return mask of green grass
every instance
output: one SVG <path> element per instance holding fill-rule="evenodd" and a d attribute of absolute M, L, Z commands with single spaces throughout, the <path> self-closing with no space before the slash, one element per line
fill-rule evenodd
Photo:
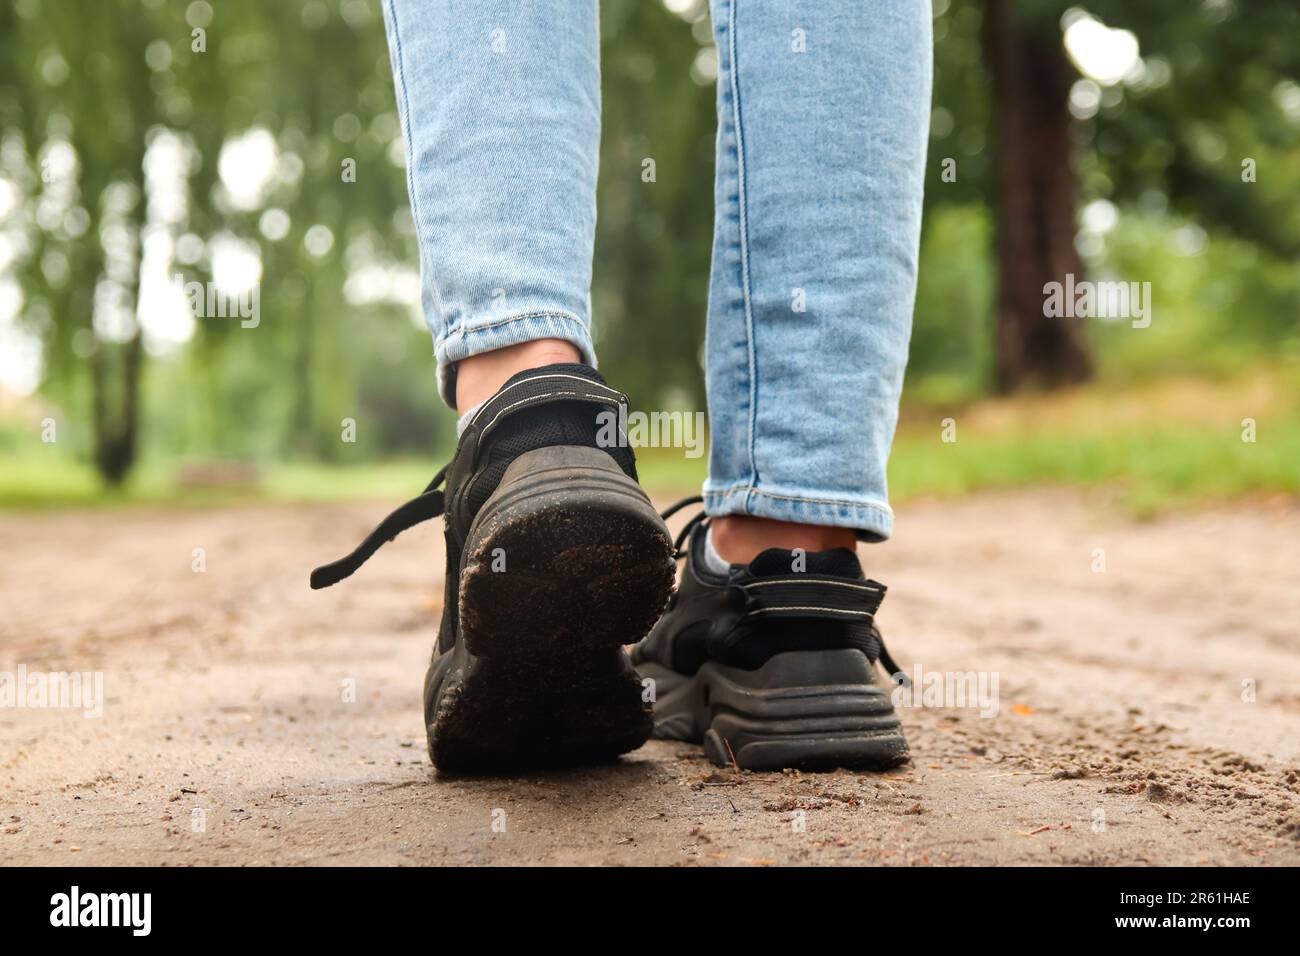
<path fill-rule="evenodd" d="M 956 497 L 981 490 L 1057 485 L 1113 487 L 1130 512 L 1139 516 L 1258 494 L 1300 495 L 1300 379 L 1283 367 L 1259 369 L 1230 381 L 1171 380 L 1116 390 L 1101 385 L 1066 393 L 984 401 L 956 407 L 906 405 L 890 466 L 891 495 L 896 503 L 920 496 Z M 143 505 L 198 507 L 259 501 L 298 502 L 368 499 L 397 502 L 417 494 L 443 462 L 432 459 L 349 465 L 291 462 L 265 464 L 252 487 L 186 489 L 178 483 L 179 462 L 148 460 L 121 490 L 103 491 L 89 465 L 73 461 L 52 446 L 34 445 L 19 453 L 12 447 L 0 460 L 0 507 L 17 509 Z M 707 459 L 689 459 L 672 449 L 647 449 L 638 454 L 642 479 L 646 486 L 664 498 L 699 491 Z M 1256 419 L 1257 441 L 1243 443 L 1241 419 Z M 956 420 L 956 442 L 941 441 L 943 419 Z"/>
<path fill-rule="evenodd" d="M 352 465 L 332 465 L 306 461 L 272 462 L 262 465 L 255 485 L 195 488 L 183 486 L 178 477 L 182 465 L 179 461 L 152 460 L 141 465 L 123 487 L 105 490 L 90 464 L 74 460 L 46 446 L 31 454 L 0 456 L 0 509 L 30 510 L 57 507 L 94 508 L 139 505 L 207 507 L 256 502 L 321 502 L 351 500 L 404 500 L 419 493 L 445 461 L 409 459 Z M 697 492 L 705 472 L 705 458 L 687 459 L 670 451 L 655 449 L 637 457 L 643 482 L 661 494 Z"/>
<path fill-rule="evenodd" d="M 959 441 L 948 445 L 914 435 L 900 436 L 891 463 L 892 496 L 896 501 L 918 496 L 954 497 L 983 489 L 1018 488 L 1036 485 L 1115 486 L 1132 514 L 1148 516 L 1171 509 L 1228 500 L 1256 493 L 1300 494 L 1300 424 L 1291 422 L 1268 428 L 1268 437 L 1253 444 L 1241 442 L 1240 429 L 1181 426 L 1129 428 L 1116 432 L 1073 434 L 1039 432 L 991 438 L 959 433 Z"/>
<path fill-rule="evenodd" d="M 1166 379 L 1120 387 L 1106 381 L 1069 392 L 988 400 L 957 408 L 907 408 L 890 465 L 891 492 L 897 501 L 920 495 L 953 496 L 990 488 L 1016 488 L 1034 485 L 1111 486 L 1131 512 L 1139 516 L 1259 494 L 1300 494 L 1300 377 L 1290 364 L 1261 365 L 1229 379 Z M 950 417 L 956 421 L 956 442 L 940 441 L 942 419 Z M 1243 442 L 1243 418 L 1255 421 L 1255 442 Z"/>

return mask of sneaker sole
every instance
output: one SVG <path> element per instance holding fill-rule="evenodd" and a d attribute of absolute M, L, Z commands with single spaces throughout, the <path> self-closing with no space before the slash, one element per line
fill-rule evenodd
<path fill-rule="evenodd" d="M 454 651 L 434 661 L 425 691 L 430 757 L 442 771 L 476 771 L 605 761 L 640 746 L 651 734 L 653 718 L 640 681 L 622 646 L 643 638 L 660 615 L 671 591 L 675 569 L 668 530 L 642 490 L 600 449 L 558 445 L 524 454 L 514 461 L 470 528 L 460 575 L 460 638 Z"/>
<path fill-rule="evenodd" d="M 875 683 L 872 666 L 859 651 L 847 650 L 790 652 L 775 655 L 758 670 L 747 671 L 709 661 L 693 676 L 680 675 L 657 664 L 641 664 L 641 676 L 655 681 L 655 737 L 702 742 L 707 756 L 715 765 L 760 771 L 798 769 L 888 769 L 908 760 L 908 747 L 888 690 Z"/>

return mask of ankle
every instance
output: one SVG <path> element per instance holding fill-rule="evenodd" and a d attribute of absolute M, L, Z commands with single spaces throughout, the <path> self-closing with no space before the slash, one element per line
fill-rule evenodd
<path fill-rule="evenodd" d="M 560 363 L 581 363 L 583 358 L 576 346 L 566 340 L 554 339 L 543 339 L 518 344 L 472 356 L 456 363 L 455 402 L 457 410 L 462 413 L 481 404 L 498 391 L 505 382 L 520 371 Z"/>
<path fill-rule="evenodd" d="M 723 559 L 731 563 L 747 564 L 767 548 L 800 549 L 806 552 L 822 551 L 842 547 L 855 550 L 856 536 L 853 529 L 787 522 L 747 515 L 731 515 L 711 519 L 710 524 L 712 544 Z"/>

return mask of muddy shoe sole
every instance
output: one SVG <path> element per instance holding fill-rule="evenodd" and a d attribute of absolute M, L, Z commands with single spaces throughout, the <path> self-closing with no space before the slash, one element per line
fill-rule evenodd
<path fill-rule="evenodd" d="M 443 771 L 470 772 L 597 762 L 639 747 L 650 735 L 653 720 L 641 683 L 622 647 L 643 637 L 661 614 L 673 586 L 675 567 L 668 530 L 642 490 L 601 449 L 576 446 L 554 446 L 526 453 L 513 462 L 471 526 L 460 571 L 459 636 L 455 649 L 434 661 L 426 686 L 426 719 L 431 760 Z"/>
<path fill-rule="evenodd" d="M 909 750 L 887 689 L 875 683 L 872 666 L 858 650 L 787 652 L 775 655 L 761 667 L 751 672 L 709 661 L 693 676 L 682 675 L 655 663 L 641 664 L 640 675 L 654 681 L 656 737 L 702 742 L 707 756 L 714 764 L 751 770 L 810 769 L 887 769 L 907 761 Z"/>

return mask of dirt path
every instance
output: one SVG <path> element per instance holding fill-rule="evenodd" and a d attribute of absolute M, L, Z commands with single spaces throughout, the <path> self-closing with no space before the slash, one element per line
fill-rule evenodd
<path fill-rule="evenodd" d="M 717 774 L 694 747 L 654 742 L 615 766 L 502 780 L 438 780 L 425 757 L 418 693 L 440 601 L 438 542 L 432 528 L 395 541 L 348 586 L 313 595 L 305 586 L 309 566 L 347 550 L 385 509 L 383 505 L 0 516 L 0 671 L 102 670 L 107 700 L 100 720 L 69 710 L 0 708 L 0 858 L 8 863 L 325 864 L 560 863 L 684 864 L 925 863 L 1300 863 L 1300 514 L 1295 504 L 1258 505 L 1133 525 L 1073 493 L 1035 492 L 910 506 L 901 514 L 894 542 L 866 550 L 869 572 L 891 585 L 880 621 L 899 662 L 929 670 L 997 672 L 1001 707 L 993 718 L 970 708 L 918 708 L 904 714 L 915 763 L 891 774 Z M 206 572 L 191 571 L 194 548 L 206 550 Z M 1255 680 L 1256 701 L 1242 700 L 1245 680 Z M 355 681 L 355 703 L 343 701 L 346 681 Z M 1092 570 L 1104 548 L 1105 572 Z"/>

